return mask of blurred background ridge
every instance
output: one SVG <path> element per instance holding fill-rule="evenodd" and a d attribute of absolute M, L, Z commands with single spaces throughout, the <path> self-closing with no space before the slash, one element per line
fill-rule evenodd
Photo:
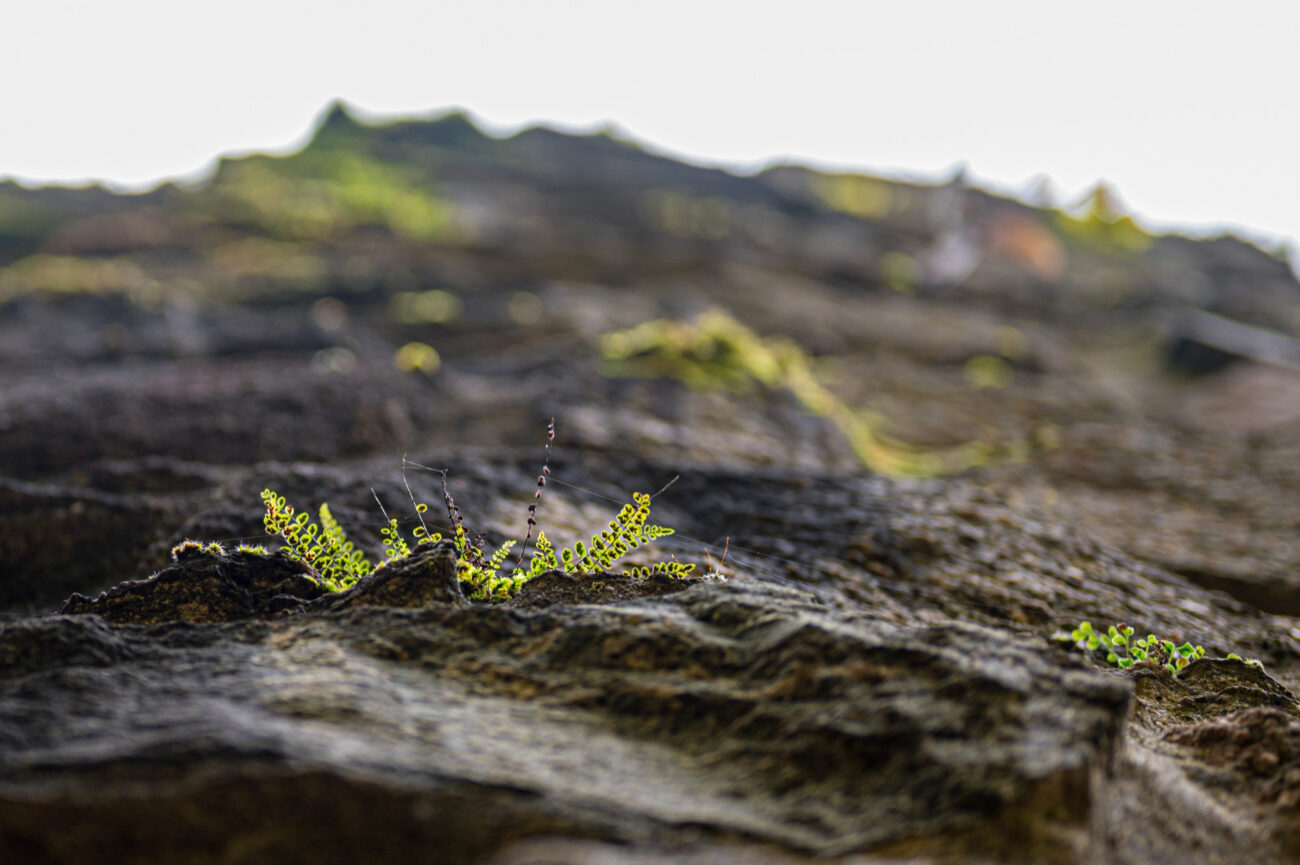
<path fill-rule="evenodd" d="M 369 123 L 334 101 L 298 151 L 223 158 L 204 180 L 132 193 L 0 183 L 0 473 L 15 481 L 11 514 L 30 526 L 4 543 L 33 544 L 54 514 L 119 553 L 65 572 L 77 588 L 157 566 L 192 504 L 108 503 L 93 497 L 145 483 L 204 489 L 205 465 L 233 467 L 270 460 L 330 462 L 466 444 L 517 448 L 557 416 L 570 453 L 632 456 L 674 466 L 800 466 L 922 476 L 976 471 L 1013 506 L 1038 508 L 1212 586 L 1287 609 L 1295 493 L 1292 454 L 1300 444 L 1300 379 L 1296 375 L 1300 291 L 1283 254 L 1229 235 L 1202 239 L 1153 232 L 1130 217 L 1105 183 L 1067 209 L 1000 195 L 973 186 L 961 171 L 934 184 L 784 163 L 746 176 L 660 156 L 608 130 L 575 135 L 542 126 L 489 136 L 463 111 Z M 110 523 L 72 518 L 66 501 L 89 493 Z M 34 576 L 50 569 L 13 547 L 5 557 Z M 256 529 L 223 523 L 207 533 L 228 538 Z"/>

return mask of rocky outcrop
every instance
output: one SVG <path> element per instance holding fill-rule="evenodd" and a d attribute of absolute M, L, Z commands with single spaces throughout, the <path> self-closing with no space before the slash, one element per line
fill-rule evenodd
<path fill-rule="evenodd" d="M 773 571 L 740 517 L 732 579 L 713 582 L 543 576 L 505 605 L 469 604 L 458 591 L 445 543 L 379 570 L 346 593 L 320 595 L 295 562 L 253 554 L 192 553 L 151 579 L 123 584 L 93 600 L 73 597 L 60 615 L 11 622 L 0 634 L 0 729 L 5 731 L 0 789 L 0 847 L 31 852 L 32 861 L 373 861 L 368 856 L 418 862 L 512 861 L 557 835 L 611 856 L 609 843 L 665 855 L 770 856 L 945 856 L 959 850 L 972 861 L 1076 862 L 1184 859 L 1197 863 L 1245 845 L 1283 862 L 1291 838 L 1288 816 L 1300 754 L 1289 742 L 1300 712 L 1287 687 L 1243 662 L 1199 660 L 1176 678 L 1164 671 L 1106 672 L 1047 639 L 1053 625 L 1070 621 L 1073 592 L 1086 592 L 1098 613 L 1127 616 L 1132 593 L 1156 601 L 1165 587 L 1202 633 L 1222 633 L 1287 670 L 1295 652 L 1260 638 L 1282 624 L 1050 527 L 1021 524 L 987 505 L 823 478 L 817 498 L 784 510 L 790 567 Z M 716 520 L 722 499 L 740 501 L 752 478 L 712 478 L 713 493 L 683 496 Z M 1013 552 L 1039 559 L 1032 585 L 997 564 Z M 757 487 L 793 502 L 795 490 L 770 477 Z M 1148 820 L 1171 820 L 1160 834 L 1128 837 Z M 912 505 L 930 514 L 924 535 L 912 526 Z M 1130 588 L 1108 601 L 1099 589 L 1107 579 Z M 1169 819 L 1203 801 L 1197 820 Z"/>
<path fill-rule="evenodd" d="M 1119 739 L 1131 687 L 1039 642 L 968 624 L 907 629 L 831 608 L 807 593 L 752 582 L 702 585 L 660 598 L 612 605 L 359 607 L 256 623 L 111 628 L 96 617 L 60 616 L 12 625 L 3 632 L 5 763 L 0 795 L 0 838 L 59 861 L 116 857 L 111 839 L 129 833 L 155 858 L 273 856 L 290 861 L 344 861 L 377 832 L 401 861 L 471 862 L 518 837 L 567 834 L 625 843 L 745 840 L 826 855 L 961 834 L 973 848 L 1003 849 L 1005 826 L 1021 826 L 1015 849 L 1030 851 L 1066 844 L 1081 854 Z M 299 817 L 265 806 L 275 797 L 296 803 Z M 78 644 L 80 663 L 51 647 Z M 80 716 L 76 729 L 49 718 Z"/>
<path fill-rule="evenodd" d="M 47 863 L 760 863 L 1292 863 L 1300 853 L 1300 584 L 1294 572 L 1300 526 L 1300 378 L 1238 357 L 1211 374 L 1177 375 L 1166 366 L 1178 314 L 1300 336 L 1296 280 L 1281 260 L 1238 240 L 1152 237 L 1127 221 L 1034 208 L 955 183 L 930 186 L 780 167 L 751 177 L 681 164 L 611 138 L 538 131 L 492 140 L 461 116 L 368 128 L 336 108 L 301 155 L 225 160 L 208 185 L 125 198 L 100 190 L 30 190 L 0 183 L 7 218 L 0 249 L 0 862 Z M 421 545 L 339 593 L 325 592 L 302 563 L 239 546 L 266 542 L 257 494 L 269 485 L 304 511 L 322 502 L 370 556 L 391 516 L 409 531 L 415 500 L 438 501 L 443 468 L 466 522 L 492 545 L 523 534 L 551 417 L 558 426 L 538 522 L 554 540 L 588 538 L 633 491 L 654 492 L 658 558 L 700 565 L 691 579 L 545 572 L 500 605 L 467 600 L 447 545 Z M 746 359 L 715 352 L 711 377 L 635 379 L 603 355 L 603 335 L 653 318 L 685 319 L 717 306 L 767 343 L 762 357 L 817 380 L 797 395 L 781 377 L 736 373 Z M 1083 620 L 1130 625 L 1208 650 L 1176 677 L 1159 668 L 1120 671 L 1051 637 Z M 885 479 L 862 468 L 862 441 L 911 456 L 979 445 L 961 477 Z"/>

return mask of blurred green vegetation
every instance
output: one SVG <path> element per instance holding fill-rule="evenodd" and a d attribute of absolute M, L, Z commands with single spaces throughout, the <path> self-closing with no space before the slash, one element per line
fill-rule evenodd
<path fill-rule="evenodd" d="M 98 258 L 55 255 L 38 253 L 27 256 L 0 270 L 0 303 L 33 292 L 56 294 L 127 295 L 143 306 L 152 306 L 162 287 L 129 257 Z"/>
<path fill-rule="evenodd" d="M 1104 183 L 1099 183 L 1088 197 L 1081 214 L 1074 215 L 1058 210 L 1053 217 L 1054 223 L 1063 236 L 1073 240 L 1095 252 L 1134 255 L 1146 251 L 1155 238 L 1146 232 L 1130 217 L 1120 210 L 1115 192 Z"/>
<path fill-rule="evenodd" d="M 455 295 L 445 290 L 434 289 L 417 292 L 399 292 L 389 300 L 389 309 L 391 318 L 398 323 L 406 325 L 435 324 L 443 324 L 454 320 L 460 313 L 463 307 L 461 300 Z"/>
<path fill-rule="evenodd" d="M 880 274 L 882 282 L 890 288 L 902 294 L 909 294 L 913 293 L 922 280 L 922 270 L 920 264 L 911 256 L 899 251 L 889 251 L 882 255 L 880 263 Z"/>
<path fill-rule="evenodd" d="M 656 230 L 680 236 L 712 240 L 718 240 L 726 237 L 731 233 L 733 221 L 730 204 L 724 199 L 716 197 L 697 197 L 679 190 L 667 189 L 655 189 L 645 194 L 643 207 L 649 222 Z"/>
<path fill-rule="evenodd" d="M 2 182 L 0 186 L 0 247 L 16 247 L 21 243 L 34 241 L 43 236 L 60 223 L 64 216 L 56 208 L 38 200 L 35 194 L 11 182 Z"/>
<path fill-rule="evenodd" d="M 193 193 L 200 211 L 219 223 L 249 226 L 277 239 L 324 241 L 364 226 L 383 227 L 402 237 L 415 241 L 448 240 L 452 226 L 452 208 L 429 190 L 415 169 L 381 162 L 362 154 L 332 147 L 312 147 L 289 157 L 255 156 L 223 163 L 210 185 Z"/>
<path fill-rule="evenodd" d="M 758 388 L 787 389 L 812 413 L 827 419 L 844 434 L 864 467 L 885 475 L 919 477 L 956 473 L 982 465 L 997 455 L 997 449 L 989 443 L 975 440 L 952 448 L 922 449 L 882 433 L 886 419 L 876 413 L 847 404 L 820 381 L 812 358 L 792 339 L 776 337 L 762 338 L 723 311 L 715 309 L 701 314 L 695 322 L 654 319 L 627 330 L 608 333 L 602 339 L 601 348 L 612 375 L 677 378 L 696 390 L 720 389 L 743 394 Z"/>
<path fill-rule="evenodd" d="M 144 308 L 155 308 L 179 296 L 234 300 L 270 290 L 317 291 L 326 286 L 332 275 L 332 250 L 352 236 L 379 233 L 390 245 L 455 244 L 459 239 L 453 208 L 439 193 L 430 161 L 406 163 L 375 157 L 365 145 L 365 127 L 328 122 L 305 149 L 287 156 L 257 155 L 222 161 L 209 181 L 187 189 L 168 184 L 143 195 L 117 195 L 100 188 L 30 190 L 13 183 L 0 183 L 0 303 L 28 294 L 121 294 Z M 459 311 L 427 298 L 394 310 L 398 318 L 415 318 L 424 322 L 448 320 Z M 364 264 L 361 281 L 377 279 L 383 261 Z"/>
<path fill-rule="evenodd" d="M 855 174 L 818 174 L 813 176 L 813 189 L 822 202 L 833 209 L 865 220 L 881 220 L 889 215 L 895 204 L 895 191 L 893 185 L 887 181 Z"/>

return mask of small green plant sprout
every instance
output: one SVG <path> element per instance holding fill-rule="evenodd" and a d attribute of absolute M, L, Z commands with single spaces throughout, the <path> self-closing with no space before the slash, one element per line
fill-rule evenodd
<path fill-rule="evenodd" d="M 490 552 L 481 533 L 471 537 L 448 486 L 446 470 L 441 470 L 443 501 L 451 528 L 450 539 L 456 554 L 457 577 L 470 600 L 503 601 L 514 595 L 525 582 L 552 569 L 575 575 L 589 575 L 611 570 L 621 558 L 649 542 L 675 533 L 671 528 L 651 524 L 648 520 L 653 496 L 636 491 L 606 528 L 592 536 L 589 543 L 579 541 L 571 547 L 557 549 L 544 531 L 538 530 L 534 550 L 525 565 L 528 544 L 536 524 L 541 495 L 550 474 L 549 459 L 555 424 L 552 420 L 547 429 L 546 457 L 528 513 L 523 550 L 509 571 L 502 570 L 516 542 L 509 539 Z M 345 590 L 376 567 L 351 543 L 324 503 L 319 509 L 320 525 L 312 523 L 307 512 L 297 513 L 284 497 L 267 488 L 260 494 L 266 509 L 264 524 L 268 534 L 279 536 L 284 554 L 311 567 L 320 585 L 331 591 Z M 385 556 L 380 567 L 413 554 L 413 544 L 403 537 L 398 519 L 390 517 L 376 494 L 376 500 L 387 524 L 380 531 Z M 696 566 L 673 560 L 623 569 L 623 575 L 640 579 L 660 574 L 685 579 Z M 443 540 L 441 533 L 430 532 L 423 518 L 428 506 L 417 502 L 408 482 L 407 488 L 419 525 L 411 533 L 415 548 Z"/>
<path fill-rule="evenodd" d="M 321 586 L 332 591 L 340 591 L 349 587 L 372 570 L 372 564 L 366 560 L 362 551 L 356 550 L 330 512 L 327 504 L 322 504 L 319 509 L 320 525 L 312 523 L 307 512 L 296 513 L 294 508 L 284 498 L 268 488 L 263 490 L 261 497 L 266 509 L 264 525 L 268 534 L 279 536 L 283 542 L 282 550 L 289 558 L 301 561 L 314 571 Z"/>
<path fill-rule="evenodd" d="M 517 591 L 525 582 L 550 570 L 559 570 L 572 575 L 587 575 L 611 570 L 617 561 L 635 549 L 653 540 L 674 534 L 673 529 L 648 523 L 652 496 L 639 492 L 632 493 L 633 502 L 624 505 L 606 528 L 592 536 L 589 544 L 578 540 L 572 547 L 556 549 L 543 530 L 539 530 L 534 551 L 525 567 L 523 552 L 508 575 L 498 573 L 515 542 L 509 540 L 488 557 L 479 540 L 469 542 L 458 510 L 447 488 L 444 473 L 443 494 L 449 517 L 455 528 L 455 541 L 459 558 L 460 578 L 471 600 L 505 600 Z M 677 578 L 687 578 L 696 566 L 672 561 L 624 569 L 623 575 L 635 578 L 646 578 L 654 574 L 664 574 Z M 536 515 L 549 472 L 548 465 L 544 465 L 534 497 L 529 507 L 525 546 L 536 522 Z M 547 453 L 554 434 L 553 422 L 548 428 Z"/>
<path fill-rule="evenodd" d="M 1159 638 L 1152 633 L 1135 639 L 1135 628 L 1124 624 L 1112 625 L 1103 633 L 1095 630 L 1091 622 L 1083 621 L 1068 634 L 1058 634 L 1056 640 L 1073 643 L 1076 647 L 1089 652 L 1104 652 L 1107 662 L 1121 669 L 1136 667 L 1163 668 L 1176 675 L 1194 661 L 1205 657 L 1205 647 L 1185 642 L 1178 646 L 1172 640 Z M 1227 658 L 1242 660 L 1237 654 L 1229 654 Z M 1262 667 L 1258 661 L 1246 661 L 1252 665 Z"/>
<path fill-rule="evenodd" d="M 544 532 L 539 532 L 536 553 L 532 556 L 526 574 L 530 578 L 553 568 L 577 575 L 601 572 L 611 569 L 615 562 L 633 550 L 656 539 L 674 534 L 673 529 L 648 523 L 652 497 L 645 493 L 633 492 L 633 503 L 625 504 L 606 529 L 593 535 L 589 545 L 579 541 L 572 547 L 556 550 Z M 678 577 L 688 576 L 695 567 L 673 561 L 624 570 L 624 575 L 646 577 L 654 573 L 662 573 Z"/>
<path fill-rule="evenodd" d="M 387 523 L 380 531 L 385 554 L 385 562 L 407 557 L 411 554 L 411 548 L 407 541 L 402 537 L 397 519 L 390 517 L 372 488 L 372 495 L 374 495 Z M 441 534 L 429 534 L 427 528 L 423 525 L 422 514 L 427 511 L 427 505 L 421 503 L 416 505 L 416 512 L 421 522 L 421 526 L 415 529 L 412 534 L 418 545 L 422 541 L 435 543 L 441 540 Z"/>

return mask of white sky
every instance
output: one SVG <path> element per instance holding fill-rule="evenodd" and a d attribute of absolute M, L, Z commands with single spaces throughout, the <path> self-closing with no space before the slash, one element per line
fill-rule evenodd
<path fill-rule="evenodd" d="M 1300 240 L 1300 3 L 1143 0 L 1085 2 L 850 2 L 621 2 L 380 0 L 345 4 L 236 0 L 218 4 L 139 0 L 43 0 L 5 5 L 0 34 L 0 175 L 31 181 L 102 179 L 139 188 L 165 176 L 194 175 L 221 152 L 287 148 L 303 139 L 317 113 L 333 98 L 343 98 L 373 116 L 421 113 L 462 105 L 496 131 L 539 120 L 576 128 L 612 121 L 640 141 L 702 161 L 751 167 L 784 156 L 818 164 L 936 176 L 963 161 L 983 182 L 1016 187 L 1042 172 L 1070 199 L 1104 177 L 1140 215 L 1162 223 L 1236 225 L 1264 234 Z"/>

